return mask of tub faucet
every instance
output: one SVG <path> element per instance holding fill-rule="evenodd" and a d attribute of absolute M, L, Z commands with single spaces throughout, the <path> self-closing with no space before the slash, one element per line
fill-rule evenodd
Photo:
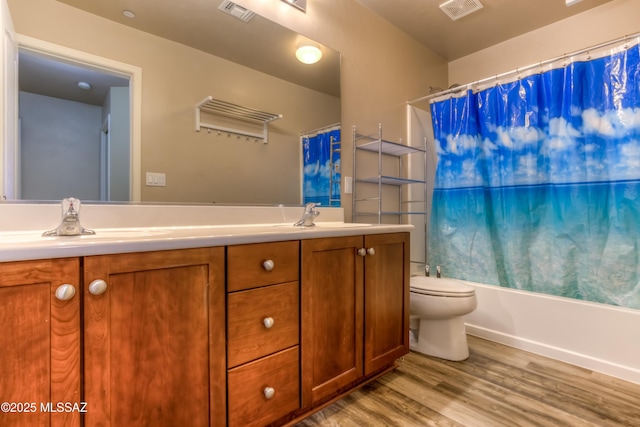
<path fill-rule="evenodd" d="M 81 201 L 75 198 L 66 198 L 62 200 L 62 218 L 61 222 L 57 228 L 43 233 L 43 236 L 64 236 L 87 235 L 95 234 L 95 231 L 83 228 L 80 223 L 79 214 Z"/>
<path fill-rule="evenodd" d="M 430 267 L 427 263 L 427 265 L 425 265 L 425 276 L 428 277 L 430 276 Z"/>
<path fill-rule="evenodd" d="M 436 272 L 437 278 L 441 278 L 441 266 L 439 265 L 437 266 L 436 267 Z"/>
<path fill-rule="evenodd" d="M 314 221 L 315 217 L 317 217 L 321 212 L 314 210 L 316 203 L 310 202 L 305 205 L 305 209 L 302 217 L 299 221 L 294 224 L 294 226 L 311 227 L 315 226 Z"/>

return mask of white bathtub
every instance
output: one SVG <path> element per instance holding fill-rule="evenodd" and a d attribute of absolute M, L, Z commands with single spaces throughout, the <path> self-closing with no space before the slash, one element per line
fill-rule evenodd
<path fill-rule="evenodd" d="M 469 334 L 549 357 L 636 383 L 640 385 L 640 311 L 612 306 L 504 288 L 472 282 L 464 282 L 475 287 L 478 300 L 478 308 L 464 319 Z"/>

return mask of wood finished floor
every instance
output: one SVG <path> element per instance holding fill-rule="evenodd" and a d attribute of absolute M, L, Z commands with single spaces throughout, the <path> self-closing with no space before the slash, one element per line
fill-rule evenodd
<path fill-rule="evenodd" d="M 451 362 L 414 353 L 407 354 L 397 369 L 297 424 L 298 427 L 323 426 L 357 427 L 418 426 L 462 426 L 466 427 L 533 426 L 573 427 L 578 426 L 640 426 L 640 386 L 582 368 L 475 337 L 469 336 L 470 358 L 462 362 Z"/>

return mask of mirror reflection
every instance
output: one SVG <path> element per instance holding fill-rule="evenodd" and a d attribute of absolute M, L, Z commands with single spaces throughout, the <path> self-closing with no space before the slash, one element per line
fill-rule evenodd
<path fill-rule="evenodd" d="M 20 134 L 19 155 L 20 161 L 17 197 L 24 200 L 61 200 L 71 194 L 83 200 L 130 201 L 130 125 L 129 80 L 106 72 L 69 63 L 53 57 L 36 53 L 23 48 L 19 52 L 19 114 Z"/>
<path fill-rule="evenodd" d="M 223 4 L 205 5 L 197 1 L 184 1 L 178 11 L 173 9 L 174 2 L 143 1 L 136 5 L 134 20 L 123 15 L 124 2 L 108 0 L 85 2 L 70 0 L 8 0 L 16 33 L 139 67 L 142 71 L 139 176 L 132 175 L 129 183 L 125 178 L 136 162 L 129 145 L 124 156 L 108 155 L 123 146 L 108 142 L 114 131 L 104 128 L 109 121 L 102 102 L 94 130 L 90 160 L 68 158 L 66 164 L 53 169 L 62 176 L 48 181 L 62 182 L 65 177 L 73 183 L 89 183 L 89 178 L 81 178 L 79 172 L 91 172 L 96 180 L 88 197 L 63 192 L 73 185 L 66 183 L 60 194 L 42 184 L 55 173 L 44 171 L 42 163 L 54 163 L 53 149 L 64 164 L 65 155 L 82 151 L 67 147 L 54 149 L 54 125 L 39 122 L 40 143 L 44 148 L 23 139 L 21 189 L 23 198 L 54 200 L 71 195 L 87 200 L 137 200 L 153 202 L 279 204 L 300 204 L 313 195 L 309 194 L 310 179 L 317 186 L 323 175 L 339 194 L 339 159 L 324 160 L 305 156 L 303 136 L 315 137 L 318 131 L 335 130 L 340 120 L 339 54 L 321 45 L 322 59 L 317 64 L 305 65 L 295 59 L 295 48 L 307 39 L 257 15 L 246 22 L 217 9 Z M 207 95 L 231 103 L 281 115 L 282 119 L 269 123 L 267 144 L 259 138 L 245 137 L 243 133 L 262 132 L 262 125 L 203 111 L 203 121 L 221 123 L 230 131 L 195 127 L 197 106 Z M 22 139 L 30 136 L 29 114 L 22 112 L 25 107 L 46 104 L 41 99 L 60 98 L 67 102 L 84 104 L 90 102 L 52 94 L 37 93 L 23 76 L 47 55 L 20 49 L 20 126 Z M 103 76 L 116 81 L 109 86 L 125 92 L 131 102 L 128 76 L 91 66 L 90 61 L 82 61 L 91 72 L 106 71 Z M 100 85 L 89 80 L 92 89 L 79 89 L 78 82 L 91 79 L 74 76 L 69 86 L 86 97 Z M 80 123 L 80 114 L 72 114 L 74 126 L 57 125 L 67 133 Z M 30 180 L 23 174 L 35 169 L 42 174 Z M 130 136 L 135 133 L 135 123 L 128 123 Z M 35 153 L 41 163 L 27 161 Z M 316 176 L 305 178 L 305 172 L 315 170 Z M 52 74 L 39 80 L 54 81 Z M 69 142 L 70 136 L 62 135 L 60 139 Z M 59 83 L 52 85 L 58 89 L 65 85 Z M 115 109 L 121 113 L 127 106 Z"/>

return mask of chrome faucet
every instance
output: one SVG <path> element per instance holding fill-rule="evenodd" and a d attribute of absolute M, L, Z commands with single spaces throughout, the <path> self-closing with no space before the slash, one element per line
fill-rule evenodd
<path fill-rule="evenodd" d="M 81 202 L 75 198 L 66 198 L 62 200 L 62 218 L 61 222 L 57 228 L 43 233 L 43 236 L 65 236 L 88 235 L 95 234 L 95 231 L 83 228 L 80 223 L 79 213 Z"/>
<path fill-rule="evenodd" d="M 311 202 L 306 204 L 303 216 L 299 221 L 294 224 L 294 226 L 307 227 L 311 227 L 315 226 L 314 221 L 315 217 L 316 217 L 321 213 L 313 209 L 318 205 L 315 203 Z"/>
<path fill-rule="evenodd" d="M 437 278 L 441 278 L 441 266 L 439 265 L 437 266 L 436 267 Z"/>

